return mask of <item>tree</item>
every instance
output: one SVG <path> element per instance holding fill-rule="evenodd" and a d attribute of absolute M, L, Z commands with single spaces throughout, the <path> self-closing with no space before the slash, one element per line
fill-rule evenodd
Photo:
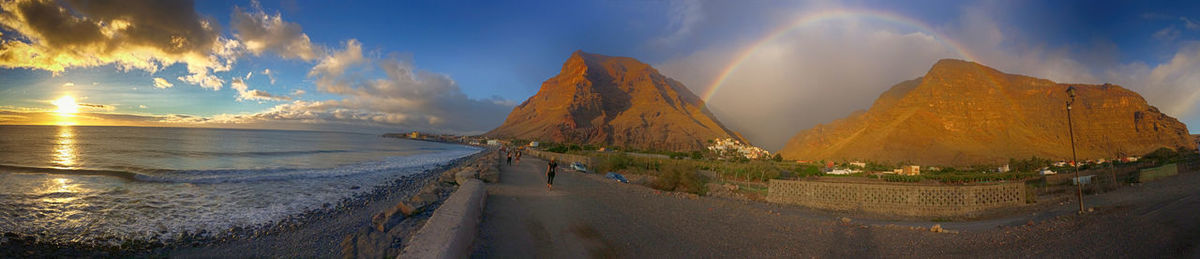
<path fill-rule="evenodd" d="M 772 158 L 773 161 L 778 162 L 782 162 L 783 160 L 781 154 L 776 153 Z"/>

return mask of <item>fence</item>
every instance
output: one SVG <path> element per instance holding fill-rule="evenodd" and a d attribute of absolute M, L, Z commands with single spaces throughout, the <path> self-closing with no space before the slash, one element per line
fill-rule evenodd
<path fill-rule="evenodd" d="M 1083 178 L 1093 174 L 1092 182 L 1083 186 L 1083 191 L 1087 193 L 1108 192 L 1122 187 L 1130 183 L 1149 181 L 1175 174 L 1159 173 L 1154 169 L 1164 167 L 1153 163 L 1145 162 L 1115 167 L 1096 168 L 1080 171 L 1079 175 Z M 1037 186 L 1037 193 L 1041 195 L 1068 192 L 1075 192 L 1077 187 L 1072 184 L 1072 180 L 1075 176 L 1073 171 L 1067 170 L 1055 175 L 1050 175 L 1038 180 L 1033 180 L 1032 184 Z M 1200 159 L 1190 158 L 1179 161 L 1171 166 L 1177 168 L 1176 173 L 1188 173 L 1200 171 Z M 1151 173 L 1150 177 L 1144 177 L 1147 171 Z M 1161 176 L 1155 174 L 1168 174 Z"/>
<path fill-rule="evenodd" d="M 945 186 L 916 185 L 892 183 L 857 183 L 781 180 L 771 180 L 768 191 L 767 201 L 777 203 L 792 204 L 821 209 L 848 211 L 862 211 L 883 214 L 922 217 L 975 217 L 989 209 L 1021 206 L 1033 201 L 1023 183 L 1008 183 L 991 185 Z"/>

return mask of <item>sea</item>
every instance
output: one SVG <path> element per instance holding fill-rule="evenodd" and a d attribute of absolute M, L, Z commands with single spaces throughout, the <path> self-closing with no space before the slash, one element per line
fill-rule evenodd
<path fill-rule="evenodd" d="M 76 126 L 0 126 L 0 232 L 36 237 L 45 241 L 92 243 L 96 240 L 169 239 L 182 233 L 214 233 L 236 227 L 269 224 L 290 216 L 326 207 L 374 190 L 405 176 L 430 171 L 482 150 L 477 147 L 382 137 L 378 135 L 337 132 L 177 128 Z"/>

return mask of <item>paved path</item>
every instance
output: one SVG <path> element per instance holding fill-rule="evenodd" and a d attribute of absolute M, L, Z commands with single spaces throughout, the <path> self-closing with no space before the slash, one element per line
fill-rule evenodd
<path fill-rule="evenodd" d="M 840 214 L 794 207 L 705 197 L 694 199 L 662 194 L 646 187 L 608 182 L 595 175 L 584 175 L 568 170 L 558 173 L 554 190 L 547 190 L 544 183 L 545 162 L 529 157 L 519 165 L 503 166 L 501 183 L 489 184 L 487 204 L 473 258 L 562 258 L 601 257 L 669 258 L 856 257 L 996 256 L 1001 257 L 1097 257 L 1130 256 L 1138 257 L 1197 256 L 1195 244 L 1200 240 L 1200 216 L 1195 213 L 1200 206 L 1200 174 L 1181 175 L 1181 181 L 1165 182 L 1161 186 L 1131 187 L 1122 191 L 1173 190 L 1143 206 L 1116 205 L 1102 208 L 1096 214 L 1080 217 L 1053 218 L 1030 226 L 1024 226 L 1025 220 L 993 221 L 981 228 L 978 222 L 940 223 L 951 230 L 978 228 L 956 234 L 934 233 L 888 224 L 930 226 L 933 222 L 892 222 L 856 220 L 847 224 L 836 219 Z"/>

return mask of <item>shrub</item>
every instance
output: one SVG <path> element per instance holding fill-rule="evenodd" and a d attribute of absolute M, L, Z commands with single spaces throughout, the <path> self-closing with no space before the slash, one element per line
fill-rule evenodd
<path fill-rule="evenodd" d="M 894 175 L 891 174 L 887 175 L 883 175 L 882 177 L 885 181 L 890 182 L 919 182 L 924 178 L 920 176 L 898 175 Z"/>
<path fill-rule="evenodd" d="M 707 192 L 705 185 L 708 182 L 696 172 L 696 168 L 682 163 L 666 163 L 657 172 L 657 178 L 649 184 L 653 188 L 665 191 L 671 191 L 686 192 L 704 196 Z"/>

